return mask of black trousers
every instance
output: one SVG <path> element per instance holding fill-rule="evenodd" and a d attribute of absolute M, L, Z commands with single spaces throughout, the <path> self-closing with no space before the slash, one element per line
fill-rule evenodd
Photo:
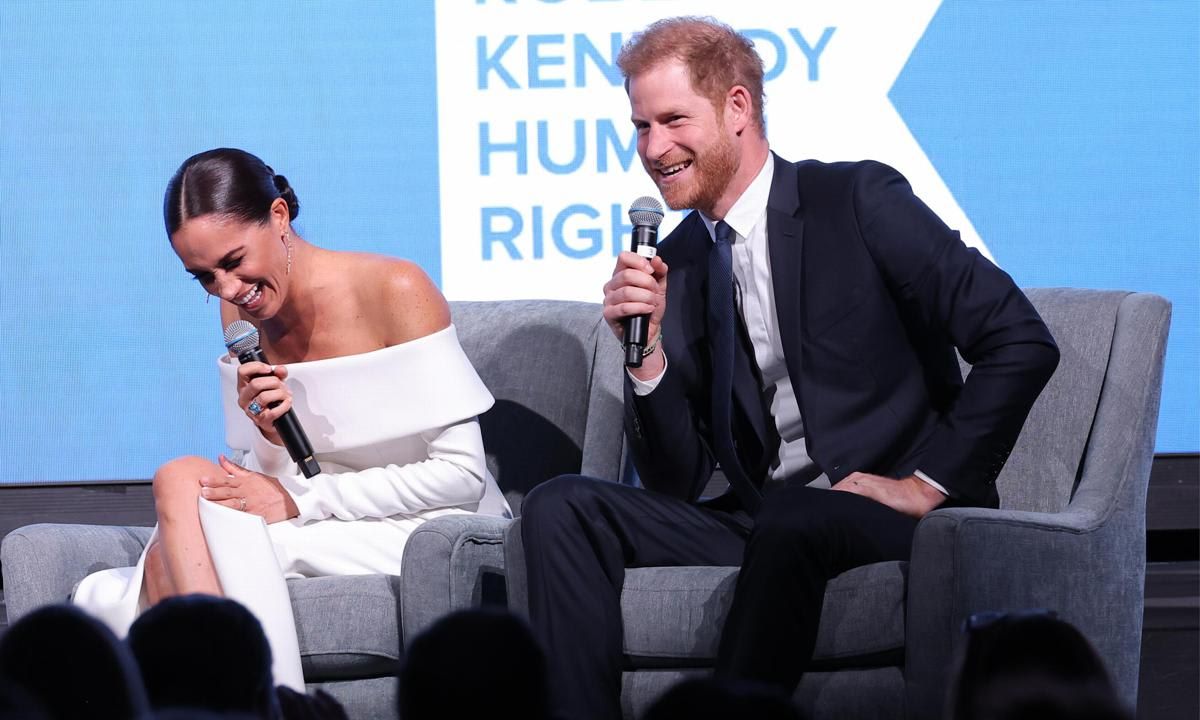
<path fill-rule="evenodd" d="M 579 476 L 561 476 L 534 489 L 523 503 L 521 532 L 526 556 L 530 619 L 535 634 L 547 652 L 553 700 L 560 716 L 574 720 L 621 718 L 620 695 L 623 652 L 620 594 L 626 568 L 662 566 L 742 566 L 718 651 L 717 672 L 731 677 L 773 684 L 791 694 L 812 657 L 827 580 L 851 568 L 879 561 L 908 559 L 917 520 L 859 495 L 787 484 L 768 493 L 756 517 L 714 509 L 650 491 Z"/>

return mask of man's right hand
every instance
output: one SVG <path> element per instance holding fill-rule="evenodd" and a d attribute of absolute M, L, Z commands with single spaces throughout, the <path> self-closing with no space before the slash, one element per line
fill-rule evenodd
<path fill-rule="evenodd" d="M 650 315 L 647 342 L 653 344 L 661 331 L 661 321 L 666 308 L 667 273 L 669 268 L 659 256 L 650 260 L 630 251 L 624 251 L 618 256 L 612 277 L 604 286 L 604 317 L 619 341 L 623 339 L 624 328 L 622 322 L 625 318 L 640 315 Z M 630 372 L 640 379 L 650 379 L 658 376 L 664 368 L 664 357 L 660 343 L 652 354 L 646 357 L 640 368 L 631 368 Z"/>

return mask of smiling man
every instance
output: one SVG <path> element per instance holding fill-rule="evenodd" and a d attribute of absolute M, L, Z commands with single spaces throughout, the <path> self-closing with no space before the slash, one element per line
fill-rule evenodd
<path fill-rule="evenodd" d="M 623 252 L 605 289 L 604 316 L 619 338 L 624 317 L 650 315 L 649 343 L 642 366 L 627 372 L 625 430 L 644 490 L 575 476 L 557 478 L 531 493 L 524 506 L 522 533 L 527 558 L 531 622 L 548 651 L 561 713 L 570 718 L 619 718 L 622 645 L 620 594 L 626 567 L 678 565 L 741 565 L 718 653 L 718 673 L 792 691 L 811 659 L 827 580 L 857 565 L 908 558 L 916 524 L 927 512 L 947 504 L 997 506 L 995 481 L 1034 401 L 1057 365 L 1058 351 L 1045 325 L 1010 277 L 965 244 L 921 202 L 901 175 L 880 163 L 791 163 L 770 152 L 763 119 L 763 65 L 748 39 L 711 19 L 679 18 L 657 22 L 626 44 L 618 61 L 626 80 L 641 162 L 671 208 L 695 210 L 661 243 L 655 259 Z M 700 497 L 718 465 L 729 482 L 729 492 L 713 500 Z M 964 384 L 954 350 L 974 365 Z"/>

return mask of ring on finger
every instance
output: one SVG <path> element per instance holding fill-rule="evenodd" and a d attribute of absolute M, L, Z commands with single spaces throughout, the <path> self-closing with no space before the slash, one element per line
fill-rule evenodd
<path fill-rule="evenodd" d="M 247 502 L 245 497 L 239 497 L 240 505 L 239 510 L 244 512 L 247 508 Z"/>
<path fill-rule="evenodd" d="M 247 410 L 251 415 L 256 416 L 260 414 L 263 410 L 263 408 L 256 399 L 250 402 L 247 408 Z"/>

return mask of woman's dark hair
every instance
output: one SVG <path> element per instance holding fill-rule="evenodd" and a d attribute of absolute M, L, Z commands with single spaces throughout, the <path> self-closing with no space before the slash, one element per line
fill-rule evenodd
<path fill-rule="evenodd" d="M 219 148 L 193 155 L 184 162 L 169 181 L 164 199 L 164 219 L 168 236 L 172 236 L 186 220 L 212 214 L 232 217 L 244 222 L 267 223 L 272 203 L 279 197 L 286 201 L 292 221 L 298 216 L 300 208 L 297 197 L 284 176 L 278 175 L 258 157 L 239 149 Z"/>

